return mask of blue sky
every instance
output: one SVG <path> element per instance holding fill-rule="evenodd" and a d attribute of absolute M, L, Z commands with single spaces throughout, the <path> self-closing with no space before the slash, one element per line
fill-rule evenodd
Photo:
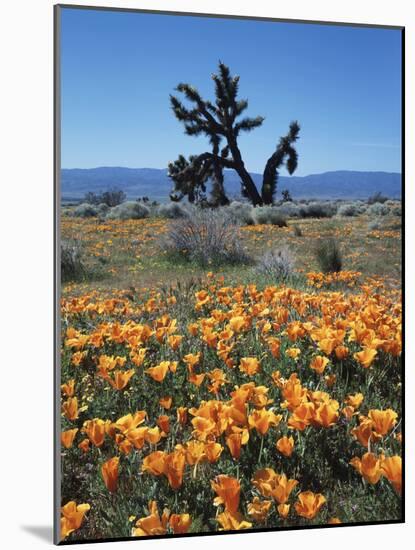
<path fill-rule="evenodd" d="M 90 10 L 63 8 L 61 21 L 62 99 L 62 168 L 109 166 L 146 167 L 163 168 L 180 153 L 187 155 L 209 150 L 206 139 L 186 136 L 180 123 L 174 118 L 169 105 L 169 95 L 180 81 L 193 83 L 205 97 L 213 98 L 213 84 L 210 77 L 220 59 L 230 66 L 232 72 L 240 75 L 240 96 L 249 98 L 248 116 L 265 115 L 263 127 L 241 137 L 240 146 L 247 169 L 261 173 L 280 136 L 286 133 L 290 121 L 297 118 L 302 128 L 298 148 L 300 158 L 296 176 L 333 170 L 364 170 L 401 171 L 401 34 L 399 30 L 318 25 Z"/>

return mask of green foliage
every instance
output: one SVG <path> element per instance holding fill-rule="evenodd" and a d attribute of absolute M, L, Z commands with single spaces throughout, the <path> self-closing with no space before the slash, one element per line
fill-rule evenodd
<path fill-rule="evenodd" d="M 342 256 L 340 248 L 337 242 L 333 237 L 319 239 L 315 249 L 315 254 L 320 268 L 323 273 L 338 272 L 342 270 Z"/>
<path fill-rule="evenodd" d="M 303 236 L 303 233 L 301 227 L 297 225 L 294 225 L 293 227 L 293 231 L 295 236 L 299 237 Z"/>
<path fill-rule="evenodd" d="M 351 217 L 356 216 L 364 212 L 365 208 L 362 204 L 357 202 L 352 202 L 354 203 L 348 203 L 341 205 L 338 209 L 337 214 L 338 216 L 347 217 Z"/>
<path fill-rule="evenodd" d="M 261 224 L 266 224 L 275 225 L 281 227 L 286 227 L 287 225 L 286 219 L 281 213 L 278 209 L 270 206 L 265 206 L 261 207 L 256 207 L 253 213 L 256 223 Z"/>
<path fill-rule="evenodd" d="M 139 219 L 146 218 L 150 215 L 150 211 L 148 207 L 141 203 L 132 201 L 128 201 L 121 204 L 110 209 L 107 215 L 107 218 L 112 219 L 118 219 L 122 220 L 131 219 Z"/>
<path fill-rule="evenodd" d="M 161 217 L 169 219 L 174 219 L 186 217 L 188 214 L 188 209 L 183 205 L 176 202 L 170 202 L 172 203 L 163 204 L 158 207 L 156 214 Z"/>
<path fill-rule="evenodd" d="M 377 203 L 381 203 L 381 204 L 385 203 L 388 199 L 389 198 L 385 196 L 380 192 L 376 192 L 376 193 L 370 196 L 367 200 L 367 204 L 370 205 Z"/>
<path fill-rule="evenodd" d="M 85 198 L 84 199 L 86 203 L 97 205 L 101 204 L 105 204 L 109 207 L 113 207 L 120 204 L 126 200 L 126 196 L 125 192 L 117 188 L 113 188 L 101 193 L 89 192 L 85 194 Z"/>
<path fill-rule="evenodd" d="M 61 240 L 61 278 L 62 282 L 77 281 L 82 280 L 86 273 L 83 257 L 83 252 L 81 242 L 74 240 Z"/>
<path fill-rule="evenodd" d="M 77 206 L 73 212 L 74 217 L 80 217 L 84 218 L 93 217 L 97 216 L 98 211 L 97 207 L 91 204 L 87 203 L 83 203 L 78 206 Z"/>
<path fill-rule="evenodd" d="M 376 216 L 376 217 L 389 215 L 390 211 L 389 207 L 385 204 L 384 204 L 377 202 L 368 207 L 367 212 L 368 216 Z"/>
<path fill-rule="evenodd" d="M 254 215 L 253 214 L 254 210 L 251 204 L 244 202 L 234 201 L 230 203 L 227 211 L 235 220 L 242 225 L 254 225 L 255 223 Z"/>
<path fill-rule="evenodd" d="M 292 253 L 288 247 L 281 247 L 283 248 L 269 250 L 264 253 L 257 262 L 256 270 L 258 274 L 263 276 L 273 282 L 272 283 L 285 281 L 289 278 L 293 276 L 294 272 L 295 260 Z"/>
<path fill-rule="evenodd" d="M 299 211 L 300 217 L 305 218 L 327 218 L 331 217 L 335 215 L 337 211 L 337 205 L 332 202 L 314 202 L 300 207 Z"/>
<path fill-rule="evenodd" d="M 224 209 L 218 210 L 196 208 L 190 212 L 187 217 L 175 220 L 171 223 L 166 237 L 161 244 L 162 250 L 170 256 L 183 258 L 202 266 L 216 266 L 229 264 L 233 265 L 250 261 L 241 244 L 238 225 L 232 217 L 228 215 Z"/>

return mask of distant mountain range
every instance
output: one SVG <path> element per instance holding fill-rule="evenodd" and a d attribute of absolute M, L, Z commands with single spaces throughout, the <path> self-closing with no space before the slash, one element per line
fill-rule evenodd
<path fill-rule="evenodd" d="M 63 200 L 80 200 L 88 191 L 101 192 L 113 187 L 121 189 L 126 193 L 128 198 L 134 198 L 146 196 L 153 200 L 168 202 L 172 184 L 165 169 L 112 167 L 100 167 L 88 169 L 61 169 L 61 191 Z M 401 198 L 401 174 L 388 172 L 340 171 L 332 171 L 319 174 L 314 174 L 302 177 L 294 176 L 279 176 L 277 197 L 281 197 L 281 192 L 284 188 L 289 190 L 293 198 L 338 199 L 365 199 L 376 192 L 380 192 L 390 198 Z M 234 170 L 225 170 L 225 187 L 229 198 L 238 198 L 240 194 L 240 179 Z M 251 175 L 259 188 L 261 186 L 262 174 L 252 173 Z"/>

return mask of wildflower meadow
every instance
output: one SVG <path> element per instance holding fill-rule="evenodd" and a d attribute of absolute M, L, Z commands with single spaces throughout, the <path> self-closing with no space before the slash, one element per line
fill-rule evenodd
<path fill-rule="evenodd" d="M 346 260 L 351 269 L 328 273 L 320 272 L 315 260 L 305 254 L 303 259 L 313 270 L 298 269 L 289 280 L 272 282 L 257 274 L 254 267 L 201 267 L 190 261 L 170 261 L 156 243 L 163 242 L 171 222 L 159 218 L 121 222 L 63 217 L 63 233 L 80 232 L 89 268 L 99 265 L 100 272 L 63 285 L 61 307 L 62 507 L 61 536 L 64 541 L 211 532 L 398 520 L 401 516 L 402 375 L 401 368 L 401 290 L 392 264 L 382 277 L 356 270 L 360 258 L 351 253 Z M 387 241 L 399 255 L 399 232 L 390 229 L 373 236 L 359 217 L 326 228 L 345 242 L 364 241 L 367 270 L 373 270 L 374 258 Z M 290 222 L 288 227 L 258 225 L 239 228 L 245 250 L 268 248 L 277 237 L 299 253 L 304 237 L 297 237 Z M 317 241 L 326 231 L 320 221 L 305 221 L 300 227 Z M 147 286 L 133 286 L 140 276 Z"/>

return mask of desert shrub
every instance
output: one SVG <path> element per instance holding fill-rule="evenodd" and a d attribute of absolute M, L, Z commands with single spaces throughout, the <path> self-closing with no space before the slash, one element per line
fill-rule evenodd
<path fill-rule="evenodd" d="M 86 272 L 83 260 L 83 252 L 81 244 L 75 240 L 61 240 L 61 278 L 62 282 L 74 281 L 82 279 L 85 275 Z"/>
<path fill-rule="evenodd" d="M 276 225 L 280 227 L 284 227 L 287 226 L 286 218 L 282 215 L 278 208 L 269 206 L 264 206 L 260 207 L 256 207 L 253 213 L 256 223 L 261 224 L 265 224 Z"/>
<path fill-rule="evenodd" d="M 381 203 L 381 204 L 385 203 L 388 199 L 389 198 L 385 196 L 380 192 L 376 192 L 367 199 L 367 203 L 368 205 L 372 205 L 376 203 Z"/>
<path fill-rule="evenodd" d="M 109 190 L 102 193 L 101 200 L 100 202 L 106 203 L 108 207 L 114 207 L 119 205 L 125 201 L 127 197 L 124 191 L 114 188 Z"/>
<path fill-rule="evenodd" d="M 346 217 L 357 216 L 364 213 L 366 209 L 366 205 L 360 201 L 355 201 L 357 202 L 348 203 L 340 205 L 337 211 L 338 216 Z"/>
<path fill-rule="evenodd" d="M 87 203 L 83 203 L 78 206 L 74 209 L 73 215 L 76 217 L 80 217 L 85 218 L 97 216 L 97 207 L 91 204 Z"/>
<path fill-rule="evenodd" d="M 294 257 L 288 247 L 285 247 L 266 251 L 258 261 L 256 268 L 257 273 L 274 281 L 283 281 L 293 275 L 295 262 Z"/>
<path fill-rule="evenodd" d="M 300 217 L 300 210 L 299 206 L 293 203 L 287 203 L 287 202 L 282 204 L 282 205 L 278 207 L 278 211 L 283 217 L 288 218 L 296 218 Z"/>
<path fill-rule="evenodd" d="M 336 272 L 341 271 L 342 265 L 342 255 L 339 246 L 337 242 L 332 236 L 328 238 L 320 239 L 316 246 L 315 251 L 315 255 L 320 268 L 323 273 Z"/>
<path fill-rule="evenodd" d="M 96 206 L 97 214 L 100 217 L 105 217 L 110 209 L 110 207 L 105 203 L 101 203 Z"/>
<path fill-rule="evenodd" d="M 185 217 L 188 213 L 187 209 L 183 204 L 176 202 L 171 202 L 166 204 L 162 204 L 158 207 L 156 212 L 160 216 L 164 218 L 171 219 L 176 219 Z"/>
<path fill-rule="evenodd" d="M 335 215 L 337 211 L 337 206 L 335 203 L 327 202 L 314 202 L 306 205 L 301 206 L 299 211 L 301 218 L 327 218 L 331 217 Z"/>
<path fill-rule="evenodd" d="M 148 217 L 150 213 L 150 211 L 148 207 L 141 203 L 133 201 L 128 201 L 121 204 L 110 209 L 107 215 L 107 218 L 112 219 L 118 219 L 122 220 L 131 219 L 140 219 Z"/>
<path fill-rule="evenodd" d="M 393 204 L 389 205 L 389 200 L 388 203 L 385 203 L 390 207 L 390 211 L 392 215 L 397 216 L 402 216 L 402 205 L 400 201 L 394 201 Z"/>
<path fill-rule="evenodd" d="M 243 248 L 240 238 L 239 227 L 234 218 L 227 213 L 225 209 L 198 209 L 191 210 L 187 217 L 175 220 L 171 223 L 166 236 L 161 243 L 162 250 L 171 256 L 175 257 L 179 256 L 187 260 L 193 261 L 202 266 L 246 263 L 250 261 Z"/>
<path fill-rule="evenodd" d="M 254 225 L 255 221 L 253 215 L 253 208 L 250 204 L 237 201 L 232 201 L 226 209 L 229 214 L 233 217 L 236 222 L 242 225 Z"/>
<path fill-rule="evenodd" d="M 125 192 L 117 188 L 113 188 L 101 193 L 89 192 L 85 194 L 84 199 L 85 202 L 90 204 L 97 205 L 104 203 L 109 207 L 113 207 L 120 204 L 126 200 L 126 196 Z"/>
<path fill-rule="evenodd" d="M 295 236 L 299 237 L 303 236 L 302 230 L 300 226 L 296 225 L 293 226 L 293 231 Z"/>
<path fill-rule="evenodd" d="M 378 219 L 374 219 L 368 223 L 368 230 L 371 231 L 377 230 L 381 229 L 383 225 L 382 221 Z"/>
<path fill-rule="evenodd" d="M 377 202 L 368 207 L 366 213 L 370 216 L 385 216 L 389 214 L 390 213 L 390 209 L 384 204 Z"/>

